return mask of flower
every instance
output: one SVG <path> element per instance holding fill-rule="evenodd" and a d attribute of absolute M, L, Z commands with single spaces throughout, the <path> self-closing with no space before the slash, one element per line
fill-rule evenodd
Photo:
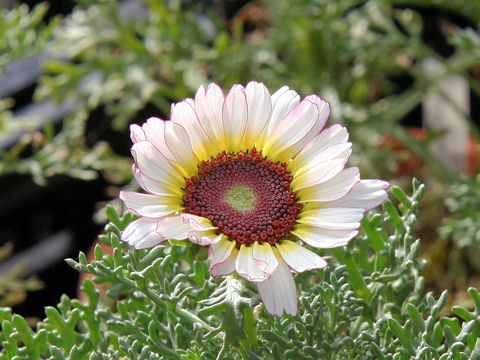
<path fill-rule="evenodd" d="M 358 234 L 358 228 L 366 210 L 376 207 L 387 198 L 388 182 L 379 180 L 361 180 L 358 167 L 345 167 L 352 148 L 346 128 L 338 124 L 325 128 L 330 112 L 330 105 L 318 96 L 310 95 L 301 100 L 297 93 L 285 86 L 271 95 L 263 83 L 251 82 L 245 86 L 236 85 L 225 95 L 218 85 L 201 86 L 193 99 L 186 99 L 171 106 L 171 121 L 151 117 L 141 126 L 131 124 L 132 154 L 134 159 L 133 174 L 145 193 L 122 191 L 120 195 L 129 211 L 141 217 L 126 227 L 121 238 L 136 249 L 153 247 L 168 239 L 180 240 L 187 239 L 196 244 L 209 247 L 210 274 L 215 277 L 224 276 L 234 272 L 255 284 L 268 313 L 281 317 L 285 313 L 296 316 L 298 305 L 296 287 L 290 269 L 297 272 L 325 268 L 327 262 L 314 252 L 302 246 L 301 242 L 316 248 L 331 248 L 345 245 Z"/>

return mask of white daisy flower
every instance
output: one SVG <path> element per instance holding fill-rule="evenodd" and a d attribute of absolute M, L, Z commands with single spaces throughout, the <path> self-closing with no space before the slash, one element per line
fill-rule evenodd
<path fill-rule="evenodd" d="M 196 244 L 209 247 L 210 274 L 215 277 L 225 276 L 234 272 L 257 285 L 259 294 L 268 312 L 279 317 L 286 313 L 295 317 L 298 307 L 296 288 L 291 271 L 302 272 L 326 267 L 326 261 L 303 246 L 302 242 L 314 248 L 331 248 L 345 245 L 356 235 L 365 211 L 381 204 L 387 197 L 388 182 L 380 180 L 361 180 L 358 167 L 345 167 L 352 148 L 346 128 L 337 124 L 325 128 L 330 112 L 329 103 L 314 94 L 301 100 L 296 92 L 284 86 L 272 95 L 262 83 L 251 82 L 245 87 L 236 84 L 225 96 L 221 88 L 213 83 L 198 90 L 194 99 L 187 99 L 172 106 L 170 121 L 150 117 L 142 126 L 131 125 L 133 172 L 144 193 L 122 191 L 120 195 L 129 211 L 141 217 L 128 225 L 121 238 L 136 249 L 153 247 L 168 239 L 187 239 Z"/>

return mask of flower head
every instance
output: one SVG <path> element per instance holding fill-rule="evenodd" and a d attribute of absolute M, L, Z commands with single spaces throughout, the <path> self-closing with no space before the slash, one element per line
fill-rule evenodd
<path fill-rule="evenodd" d="M 131 125 L 132 153 L 134 159 L 133 174 L 145 193 L 122 191 L 120 196 L 129 210 L 141 217 L 128 225 L 121 238 L 137 249 L 153 247 L 168 239 L 187 240 L 209 248 L 210 274 L 215 277 L 228 275 L 233 272 L 256 284 L 261 298 L 268 312 L 277 316 L 297 314 L 296 288 L 290 269 L 299 272 L 326 267 L 326 261 L 303 246 L 302 242 L 316 248 L 331 248 L 345 245 L 356 235 L 365 211 L 377 206 L 387 198 L 388 183 L 380 180 L 360 180 L 358 167 L 344 167 L 351 152 L 347 129 L 337 124 L 325 128 L 330 112 L 329 103 L 315 95 L 308 96 L 301 101 L 298 93 L 284 86 L 272 95 L 262 83 L 251 82 L 245 87 L 236 84 L 226 95 L 215 83 L 198 89 L 194 99 L 187 99 L 172 106 L 170 122 L 151 117 L 141 126 Z"/>

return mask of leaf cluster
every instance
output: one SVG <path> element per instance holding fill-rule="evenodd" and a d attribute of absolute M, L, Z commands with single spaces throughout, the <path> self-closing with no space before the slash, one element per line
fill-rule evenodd
<path fill-rule="evenodd" d="M 14 60 L 34 55 L 44 49 L 48 41 L 51 41 L 54 29 L 59 25 L 60 18 L 55 18 L 47 24 L 43 23 L 48 9 L 48 3 L 40 3 L 30 10 L 27 5 L 17 5 L 11 11 L 3 7 L 0 11 L 0 73 L 2 73 L 5 66 Z"/>

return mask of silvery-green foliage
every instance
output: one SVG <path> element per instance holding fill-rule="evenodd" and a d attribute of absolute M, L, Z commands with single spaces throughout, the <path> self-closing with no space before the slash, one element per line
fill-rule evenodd
<path fill-rule="evenodd" d="M 29 10 L 28 5 L 17 5 L 10 9 L 0 7 L 0 76 L 7 72 L 6 66 L 16 60 L 32 57 L 45 49 L 48 42 L 52 40 L 53 33 L 59 23 L 60 18 L 55 18 L 46 24 L 45 17 L 48 10 L 48 3 L 42 3 Z M 11 110 L 15 104 L 14 99 L 10 98 L 0 98 L 0 138 L 4 138 L 21 130 L 32 130 L 32 119 L 19 119 L 14 117 Z M 9 85 L 12 81 L 11 74 L 1 80 L 3 85 Z M 4 155 L 2 150 L 2 161 L 9 159 L 9 154 Z M 4 167 L 0 165 L 0 173 L 4 172 Z M 13 79 L 14 84 L 17 79 Z"/>
<path fill-rule="evenodd" d="M 480 243 L 480 204 L 478 200 L 480 197 L 480 175 L 473 179 L 463 179 L 452 184 L 450 188 L 450 195 L 445 199 L 445 203 L 450 213 L 455 215 L 451 217 L 444 219 L 444 225 L 441 231 L 444 236 L 451 236 L 461 249 L 468 246 Z"/>
<path fill-rule="evenodd" d="M 4 71 L 3 67 L 12 61 L 20 58 L 35 55 L 44 48 L 48 41 L 51 41 L 53 31 L 59 23 L 59 19 L 55 19 L 47 25 L 43 22 L 48 9 L 48 3 L 41 3 L 30 10 L 27 5 L 16 5 L 13 9 L 9 10 L 5 8 L 0 8 L 0 74 Z"/>
<path fill-rule="evenodd" d="M 80 253 L 78 260 L 68 259 L 68 264 L 80 271 L 94 275 L 93 279 L 85 280 L 82 288 L 87 298 L 86 303 L 63 295 L 57 307 L 46 307 L 46 318 L 32 330 L 22 317 L 5 308 L 0 311 L 2 326 L 0 359 L 165 359 L 386 359 L 445 359 L 463 360 L 480 358 L 480 293 L 472 287 L 468 292 L 476 306 L 473 310 L 454 305 L 452 318 L 441 315 L 447 299 L 446 291 L 438 297 L 424 293 L 424 280 L 419 274 L 424 265 L 418 258 L 419 241 L 415 239 L 414 230 L 417 209 L 424 187 L 414 180 L 412 196 L 395 187 L 391 190 L 396 204 L 387 200 L 382 214 L 370 214 L 363 222 L 363 234 L 347 247 L 334 250 L 328 267 L 322 271 L 312 271 L 297 275 L 300 305 L 297 317 L 285 316 L 279 319 L 266 313 L 250 283 L 236 277 L 213 279 L 208 275 L 205 248 L 177 241 L 148 250 L 137 251 L 129 248 L 119 240 L 120 232 L 132 218 L 128 213 L 120 218 L 112 208 L 107 209 L 110 221 L 100 238 L 102 242 L 113 247 L 113 255 L 105 255 L 99 245 L 95 250 L 95 260 L 88 264 L 85 254 Z M 93 283 L 109 285 L 96 287 Z"/>
<path fill-rule="evenodd" d="M 473 267 L 476 271 L 480 270 L 480 259 L 476 256 L 478 247 L 480 243 L 480 174 L 472 179 L 468 178 L 464 178 L 454 182 L 448 187 L 448 195 L 444 201 L 449 213 L 443 220 L 442 226 L 439 229 L 442 239 L 452 239 L 457 247 L 449 254 L 452 264 L 465 271 L 465 260 L 467 260 L 469 266 Z"/>

